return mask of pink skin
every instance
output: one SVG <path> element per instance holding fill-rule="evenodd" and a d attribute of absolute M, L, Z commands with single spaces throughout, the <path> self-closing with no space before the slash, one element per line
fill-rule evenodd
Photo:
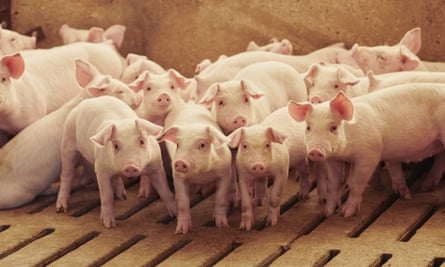
<path fill-rule="evenodd" d="M 76 42 L 91 42 L 95 43 L 99 42 L 103 42 L 107 40 L 112 40 L 113 44 L 117 49 L 121 48 L 123 42 L 126 29 L 126 26 L 116 24 L 111 26 L 105 30 L 99 27 L 92 27 L 89 29 L 79 29 L 71 27 L 67 24 L 63 24 L 59 30 L 59 34 L 64 44 L 68 44 Z"/>
<path fill-rule="evenodd" d="M 100 96 L 107 94 L 113 95 L 118 98 L 126 99 L 125 94 L 120 93 L 121 90 L 116 87 L 101 87 L 99 77 L 104 75 L 96 73 L 95 68 L 85 61 L 76 60 L 76 78 L 79 84 L 82 88 L 78 94 L 58 109 L 32 123 L 21 131 L 0 149 L 0 157 L 2 160 L 0 164 L 0 171 L 2 174 L 0 178 L 0 209 L 12 208 L 17 207 L 30 202 L 38 195 L 43 194 L 53 194 L 58 189 L 58 185 L 54 182 L 60 173 L 60 147 L 62 135 L 63 125 L 69 112 L 79 103 L 83 100 L 91 97 Z M 42 157 L 42 153 L 46 156 Z"/>
<path fill-rule="evenodd" d="M 26 36 L 11 30 L 3 29 L 0 26 L 0 54 L 3 55 L 9 54 L 23 50 L 28 49 L 36 49 L 36 36 Z"/>
<path fill-rule="evenodd" d="M 116 223 L 113 212 L 113 196 L 115 192 L 117 196 L 125 199 L 126 193 L 119 176 L 132 177 L 143 175 L 149 175 L 151 180 L 158 180 L 154 185 L 160 195 L 165 202 L 170 215 L 176 215 L 176 208 L 173 195 L 168 188 L 166 177 L 163 167 L 159 146 L 154 136 L 160 133 L 162 127 L 137 117 L 136 113 L 127 105 L 113 97 L 101 97 L 83 101 L 70 112 L 64 125 L 61 149 L 62 168 L 60 177 L 61 183 L 56 206 L 58 212 L 66 212 L 68 208 L 68 199 L 75 167 L 80 155 L 93 165 L 98 182 L 101 204 L 101 221 L 106 228 L 115 227 Z M 84 117 L 92 118 L 87 121 L 79 119 Z M 159 184 L 161 188 L 156 188 Z"/>
<path fill-rule="evenodd" d="M 171 69 L 162 74 L 153 74 L 146 71 L 142 74 L 141 74 L 139 78 L 129 85 L 135 92 L 143 92 L 144 97 L 141 106 L 136 111 L 139 116 L 143 118 L 151 121 L 159 125 L 164 125 L 165 118 L 175 105 L 183 101 L 179 92 L 181 90 L 185 90 L 189 84 L 189 80 L 184 77 L 176 71 Z"/>
<path fill-rule="evenodd" d="M 330 46 L 315 51 L 306 55 L 295 56 L 261 51 L 249 51 L 240 53 L 218 61 L 213 64 L 197 75 L 195 77 L 197 85 L 196 90 L 198 99 L 202 97 L 210 86 L 215 83 L 227 81 L 233 79 L 242 68 L 255 63 L 270 61 L 277 61 L 288 64 L 300 73 L 307 71 L 308 67 L 315 62 L 322 60 L 328 63 L 335 63 L 352 62 L 355 66 L 355 64 L 350 55 L 350 51 L 338 46 Z"/>
<path fill-rule="evenodd" d="M 122 75 L 120 79 L 125 83 L 129 83 L 133 82 L 138 79 L 141 74 L 146 71 L 152 74 L 162 74 L 166 72 L 164 68 L 155 62 L 149 59 L 145 56 L 132 53 L 129 53 L 126 58 L 127 67 L 123 71 Z"/>
<path fill-rule="evenodd" d="M 244 127 L 235 131 L 230 135 L 228 144 L 232 148 L 237 148 L 236 163 L 236 168 L 238 172 L 239 182 L 241 197 L 242 213 L 240 226 L 239 229 L 249 231 L 254 223 L 254 218 L 252 206 L 252 202 L 255 197 L 257 203 L 263 204 L 264 200 L 265 192 L 267 192 L 266 183 L 268 177 L 273 178 L 274 182 L 269 197 L 269 203 L 267 219 L 267 225 L 276 225 L 280 212 L 280 201 L 283 190 L 288 178 L 289 162 L 289 154 L 286 147 L 283 143 L 286 137 L 278 131 L 271 128 L 258 125 L 254 125 L 246 128 Z M 256 180 L 256 193 L 253 189 Z"/>
<path fill-rule="evenodd" d="M 406 186 L 400 162 L 420 161 L 435 154 L 443 152 L 442 147 L 445 141 L 439 138 L 445 131 L 445 125 L 436 122 L 445 112 L 442 103 L 445 98 L 443 85 L 437 84 L 408 84 L 398 86 L 355 98 L 351 100 L 341 92 L 330 101 L 315 105 L 307 103 L 297 103 L 293 102 L 289 104 L 289 112 L 296 121 L 306 121 L 307 130 L 305 137 L 305 142 L 308 152 L 315 152 L 311 159 L 325 162 L 328 175 L 328 194 L 325 212 L 328 216 L 333 213 L 340 200 L 338 189 L 341 183 L 341 171 L 342 161 L 349 161 L 353 166 L 347 181 L 350 191 L 349 197 L 342 209 L 343 216 L 348 217 L 360 211 L 360 205 L 363 193 L 379 161 L 384 161 L 391 177 L 392 185 L 396 192 L 405 197 L 409 196 L 409 190 Z M 432 107 L 435 111 L 432 115 L 430 111 Z M 371 117 L 374 123 L 368 122 Z M 406 132 L 412 133 L 407 137 Z"/>
<path fill-rule="evenodd" d="M 161 141 L 166 141 L 167 150 L 171 160 L 176 199 L 178 207 L 178 211 L 177 224 L 175 232 L 178 234 L 185 234 L 191 230 L 192 224 L 190 212 L 190 195 L 189 197 L 190 184 L 205 185 L 212 182 L 216 182 L 217 189 L 216 192 L 214 214 L 213 214 L 217 228 L 228 227 L 227 216 L 227 211 L 229 202 L 233 197 L 231 193 L 236 185 L 233 181 L 231 163 L 231 151 L 225 143 L 227 139 L 221 132 L 214 121 L 210 113 L 205 107 L 190 102 L 178 105 L 169 114 L 166 120 L 165 129 L 158 139 Z"/>
<path fill-rule="evenodd" d="M 421 33 L 420 28 L 414 28 L 406 33 L 398 44 L 391 46 L 387 45 L 371 47 L 361 46 L 355 44 L 351 49 L 352 56 L 360 67 L 365 73 L 372 71 L 376 74 L 401 71 L 422 70 L 426 70 L 421 61 L 416 55 L 421 47 Z"/>
<path fill-rule="evenodd" d="M 287 55 L 291 55 L 293 51 L 293 47 L 290 41 L 286 39 L 282 39 L 281 42 L 274 38 L 269 44 L 262 46 L 257 45 L 254 41 L 249 42 L 246 51 L 263 51 L 277 53 Z"/>
<path fill-rule="evenodd" d="M 199 101 L 198 103 L 210 106 L 211 110 L 215 117 L 218 124 L 223 130 L 226 135 L 243 126 L 247 126 L 261 122 L 265 117 L 275 110 L 286 105 L 290 99 L 303 101 L 307 98 L 306 88 L 298 72 L 288 65 L 280 62 L 262 62 L 248 66 L 238 73 L 233 80 L 215 84 L 209 88 Z"/>

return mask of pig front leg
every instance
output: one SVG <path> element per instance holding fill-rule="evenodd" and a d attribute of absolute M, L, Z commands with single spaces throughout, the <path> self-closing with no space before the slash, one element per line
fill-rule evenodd
<path fill-rule="evenodd" d="M 244 175 L 240 177 L 239 184 L 240 193 L 241 197 L 241 207 L 242 211 L 241 218 L 241 222 L 239 228 L 240 230 L 244 230 L 249 231 L 254 223 L 254 218 L 252 205 L 253 195 L 253 184 L 257 181 L 250 179 Z"/>
<path fill-rule="evenodd" d="M 316 163 L 315 166 L 316 166 L 315 173 L 315 178 L 317 186 L 317 192 L 320 205 L 321 204 L 323 204 L 327 202 L 327 171 L 324 164 Z"/>
<path fill-rule="evenodd" d="M 101 208 L 100 209 L 100 219 L 105 228 L 109 228 L 116 227 L 116 223 L 113 210 L 113 205 L 114 197 L 113 199 L 114 192 L 112 184 L 112 176 L 102 171 L 98 171 L 96 169 L 98 185 L 99 189 Z"/>
<path fill-rule="evenodd" d="M 154 172 L 153 172 L 151 178 L 152 176 L 151 182 L 153 186 L 158 193 L 161 199 L 165 204 L 169 213 L 170 217 L 175 217 L 177 214 L 177 208 L 173 193 L 171 191 L 168 186 L 167 179 L 166 175 L 163 168 L 162 169 L 162 165 L 160 165 L 158 170 L 160 171 Z"/>
<path fill-rule="evenodd" d="M 344 167 L 344 163 L 341 161 L 327 161 L 324 163 L 327 175 L 326 184 L 326 202 L 324 212 L 323 212 L 325 216 L 329 216 L 333 214 L 338 206 L 340 206 L 340 194 L 341 192 L 340 187 L 344 179 L 344 175 L 343 171 Z"/>
<path fill-rule="evenodd" d="M 229 191 L 232 181 L 231 177 L 231 173 L 227 173 L 227 174 L 220 177 L 217 183 L 216 193 L 215 200 L 215 205 L 213 217 L 214 217 L 216 227 L 221 228 L 225 228 L 229 227 L 227 218 L 227 214 L 229 199 L 228 201 L 229 195 Z"/>
<path fill-rule="evenodd" d="M 124 184 L 121 176 L 114 176 L 111 178 L 111 182 L 113 189 L 114 193 L 114 197 L 115 195 L 117 199 L 121 200 L 125 200 L 127 199 L 127 195 Z"/>
<path fill-rule="evenodd" d="M 151 192 L 151 182 L 149 176 L 145 174 L 142 174 L 140 178 L 140 183 L 139 187 L 138 196 L 140 198 L 147 198 L 150 196 Z"/>
<path fill-rule="evenodd" d="M 262 206 L 266 205 L 268 197 L 267 194 L 267 177 L 259 177 L 255 179 L 255 195 L 254 200 L 256 205 L 258 206 Z"/>
<path fill-rule="evenodd" d="M 189 185 L 181 178 L 174 177 L 174 184 L 176 199 L 178 216 L 177 217 L 177 224 L 175 234 L 186 234 L 192 227 L 192 222 L 190 212 L 190 206 Z"/>
<path fill-rule="evenodd" d="M 362 197 L 363 193 L 367 186 L 371 177 L 377 166 L 379 162 L 379 158 L 374 158 L 370 157 L 368 158 L 362 157 L 361 159 L 354 162 L 350 170 L 350 174 L 348 178 L 347 184 L 349 188 L 349 195 L 347 200 L 343 207 L 341 212 L 344 217 L 349 217 L 355 214 L 360 212 L 360 206 L 362 201 Z"/>
<path fill-rule="evenodd" d="M 269 198 L 269 205 L 266 225 L 268 225 L 272 226 L 277 224 L 280 213 L 280 206 L 282 193 L 287 182 L 288 176 L 288 172 L 287 168 L 283 170 L 278 174 L 274 177 L 274 182 L 272 186 Z"/>
<path fill-rule="evenodd" d="M 398 194 L 405 199 L 411 199 L 411 197 L 409 189 L 406 183 L 404 174 L 402 168 L 402 166 L 400 162 L 395 162 L 385 161 L 385 166 L 387 167 L 389 174 L 391 178 L 392 187 L 395 193 Z"/>

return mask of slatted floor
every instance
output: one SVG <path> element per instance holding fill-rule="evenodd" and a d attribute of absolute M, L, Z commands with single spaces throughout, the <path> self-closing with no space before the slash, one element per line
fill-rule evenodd
<path fill-rule="evenodd" d="M 99 201 L 97 188 L 94 184 L 77 188 L 71 197 L 69 214 L 57 214 L 55 210 L 55 196 L 40 197 L 29 205 L 16 209 L 0 211 L 0 266 L 201 266 L 438 266 L 445 265 L 445 206 L 433 206 L 445 183 L 432 192 L 418 192 L 417 188 L 421 177 L 425 172 L 424 164 L 406 169 L 410 179 L 413 200 L 401 200 L 391 192 L 387 176 L 383 174 L 384 189 L 377 191 L 369 187 L 365 194 L 360 215 L 345 219 L 337 215 L 326 218 L 322 216 L 316 190 L 312 190 L 308 200 L 298 201 L 299 187 L 294 178 L 289 180 L 282 201 L 282 213 L 278 225 L 264 228 L 265 207 L 255 208 L 256 228 L 249 232 L 237 230 L 240 220 L 240 208 L 230 210 L 228 229 L 217 229 L 211 222 L 214 199 L 213 192 L 206 196 L 193 196 L 192 210 L 193 231 L 186 235 L 174 235 L 176 220 L 168 220 L 167 212 L 162 202 L 155 197 L 143 200 L 137 198 L 138 183 L 130 181 L 127 185 L 128 200 L 123 201 L 115 200 L 115 214 L 118 219 L 118 228 L 104 229 L 99 220 Z"/>

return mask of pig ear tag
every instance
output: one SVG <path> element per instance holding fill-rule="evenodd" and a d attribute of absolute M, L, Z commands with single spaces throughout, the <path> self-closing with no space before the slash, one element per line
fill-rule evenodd
<path fill-rule="evenodd" d="M 338 113 L 339 113 L 342 118 L 343 119 L 348 121 L 352 119 L 354 111 L 354 107 L 350 99 L 345 95 L 343 91 L 340 91 L 330 102 L 330 108 Z"/>

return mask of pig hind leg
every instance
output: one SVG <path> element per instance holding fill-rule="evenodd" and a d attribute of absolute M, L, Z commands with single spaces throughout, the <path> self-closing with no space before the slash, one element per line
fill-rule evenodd
<path fill-rule="evenodd" d="M 385 164 L 388 170 L 391 179 L 393 191 L 398 194 L 405 199 L 411 199 L 411 197 L 409 189 L 406 183 L 401 163 L 399 162 L 390 162 L 386 161 Z"/>
<path fill-rule="evenodd" d="M 421 186 L 421 190 L 424 191 L 432 190 L 433 186 L 435 186 L 439 184 L 443 174 L 445 170 L 445 152 L 442 152 L 434 156 L 434 162 L 432 167 L 423 181 Z"/>

